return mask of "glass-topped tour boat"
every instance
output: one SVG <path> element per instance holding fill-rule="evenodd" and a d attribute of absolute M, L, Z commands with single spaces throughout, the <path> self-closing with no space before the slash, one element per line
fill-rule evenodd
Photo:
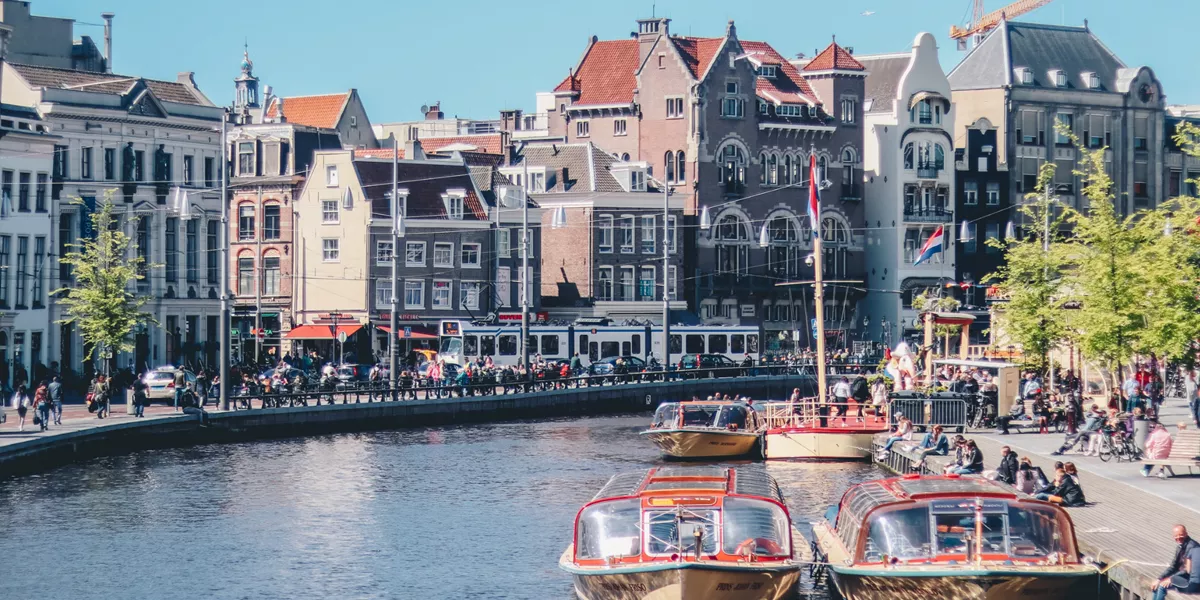
<path fill-rule="evenodd" d="M 573 575 L 576 594 L 583 600 L 763 599 L 775 600 L 794 595 L 803 556 L 793 557 L 793 549 L 807 550 L 802 538 L 794 531 L 777 482 L 761 470 L 669 467 L 614 476 L 576 516 L 573 542 L 560 557 L 560 567 Z"/>
<path fill-rule="evenodd" d="M 848 600 L 891 600 L 945 598 L 983 600 L 1084 598 L 1095 594 L 1096 568 L 1080 562 L 1072 521 L 1064 509 L 1020 494 L 1010 487 L 987 479 L 915 475 L 868 482 L 849 488 L 839 505 L 830 509 L 824 522 L 813 524 L 818 560 L 826 561 L 834 586 Z"/>
<path fill-rule="evenodd" d="M 759 415 L 750 406 L 741 402 L 690 401 L 660 404 L 649 430 L 642 432 L 668 456 L 679 458 L 721 458 L 747 455 L 757 450 L 761 435 Z"/>

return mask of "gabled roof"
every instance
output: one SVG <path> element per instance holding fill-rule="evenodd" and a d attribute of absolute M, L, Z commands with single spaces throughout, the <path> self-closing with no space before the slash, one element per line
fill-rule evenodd
<path fill-rule="evenodd" d="M 865 67 L 846 50 L 833 41 L 829 46 L 805 65 L 804 70 L 808 72 L 815 71 L 839 70 L 852 71 L 864 71 Z"/>
<path fill-rule="evenodd" d="M 484 202 L 477 193 L 469 169 L 465 164 L 447 161 L 402 161 L 398 167 L 399 179 L 409 192 L 406 202 L 406 215 L 411 218 L 436 219 L 446 219 L 447 215 L 442 196 L 450 190 L 458 189 L 465 190 L 464 207 L 464 220 L 487 220 L 488 214 Z M 367 200 L 371 202 L 373 215 L 387 215 L 389 200 L 384 196 L 391 190 L 393 162 L 386 160 L 356 159 L 353 163 Z"/>
<path fill-rule="evenodd" d="M 283 98 L 283 116 L 289 122 L 313 127 L 331 129 L 336 127 L 349 100 L 352 93 L 348 91 L 343 93 L 322 95 L 289 97 Z M 277 118 L 279 113 L 278 108 L 278 98 L 268 106 L 265 117 L 270 118 Z"/>
<path fill-rule="evenodd" d="M 693 77 L 698 80 L 702 78 L 712 63 L 725 38 L 708 38 L 676 37 L 671 39 L 682 56 Z"/>
<path fill-rule="evenodd" d="M 503 138 L 501 133 L 497 133 L 456 136 L 423 138 L 420 140 L 421 148 L 424 153 L 447 153 L 457 151 L 463 153 L 480 153 L 498 155 L 503 152 Z M 377 148 L 373 149 L 355 149 L 355 156 L 361 158 L 370 157 L 391 159 L 394 151 L 390 148 Z M 400 158 L 405 158 L 404 148 L 400 147 Z M 289 114 L 285 101 L 285 117 Z"/>
<path fill-rule="evenodd" d="M 820 101 L 810 86 L 793 64 L 786 60 L 769 44 L 763 42 L 740 40 L 741 48 L 748 54 L 760 56 L 761 62 L 779 65 L 776 78 L 756 77 L 756 91 L 758 96 L 776 103 L 797 103 L 808 102 L 820 104 Z"/>
<path fill-rule="evenodd" d="M 598 41 L 591 43 L 577 69 L 556 87 L 555 91 L 576 91 L 580 94 L 574 104 L 581 105 L 632 103 L 636 82 L 635 72 L 638 67 L 639 47 L 637 39 L 624 39 L 622 40 Z"/>
<path fill-rule="evenodd" d="M 948 76 L 953 90 L 998 88 L 1009 84 L 1043 88 L 1057 88 L 1056 82 L 1051 79 L 1050 70 L 1062 70 L 1067 75 L 1067 89 L 1088 89 L 1082 73 L 1095 73 L 1100 79 L 1100 91 L 1118 92 L 1118 72 L 1127 66 L 1085 27 L 1071 27 L 1019 22 L 1002 21 L 999 27 L 995 29 L 954 68 Z M 1013 69 L 1030 68 L 1033 79 L 1033 84 L 1022 84 L 1014 78 Z"/>
<path fill-rule="evenodd" d="M 517 148 L 510 166 L 515 167 L 543 168 L 547 169 L 546 193 L 613 192 L 622 192 L 623 188 L 611 172 L 611 166 L 619 160 L 590 143 L 579 143 L 567 144 L 541 142 L 522 145 Z"/>
<path fill-rule="evenodd" d="M 11 66 L 20 77 L 31 86 L 37 88 L 68 89 L 116 95 L 122 95 L 132 90 L 139 82 L 143 82 L 154 94 L 161 101 L 204 106 L 214 106 L 198 89 L 182 83 L 149 79 L 133 76 L 73 70 L 15 63 L 5 63 Z"/>
<path fill-rule="evenodd" d="M 861 56 L 858 59 L 868 73 L 865 82 L 864 111 L 869 112 L 890 112 L 892 108 L 892 103 L 898 91 L 900 81 L 912 58 L 910 53 Z"/>

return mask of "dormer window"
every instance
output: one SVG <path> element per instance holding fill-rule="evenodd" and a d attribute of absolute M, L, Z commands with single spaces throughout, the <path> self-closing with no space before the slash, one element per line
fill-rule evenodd
<path fill-rule="evenodd" d="M 764 115 L 768 115 L 768 104 L 759 99 L 758 104 L 760 114 Z"/>
<path fill-rule="evenodd" d="M 802 115 L 803 106 L 796 104 L 783 104 L 776 107 L 776 114 L 779 116 L 798 117 Z"/>
<path fill-rule="evenodd" d="M 1065 71 L 1061 70 L 1054 70 L 1051 72 L 1055 83 L 1056 87 L 1067 87 L 1067 76 Z"/>
<path fill-rule="evenodd" d="M 646 187 L 645 172 L 641 170 L 630 170 L 630 191 L 646 191 Z"/>
<path fill-rule="evenodd" d="M 777 74 L 777 65 L 760 65 L 756 70 L 758 75 L 765 78 L 776 78 Z"/>
<path fill-rule="evenodd" d="M 456 190 L 451 190 L 442 196 L 447 216 L 449 220 L 462 220 L 464 215 L 465 190 L 458 189 Z"/>
<path fill-rule="evenodd" d="M 1082 75 L 1085 82 L 1086 82 L 1089 89 L 1096 90 L 1100 89 L 1100 79 L 1098 75 L 1094 72 L 1086 72 Z"/>
<path fill-rule="evenodd" d="M 1033 85 L 1033 75 L 1032 70 L 1026 67 L 1022 67 L 1017 69 L 1018 73 L 1018 77 L 1021 84 L 1026 85 Z"/>

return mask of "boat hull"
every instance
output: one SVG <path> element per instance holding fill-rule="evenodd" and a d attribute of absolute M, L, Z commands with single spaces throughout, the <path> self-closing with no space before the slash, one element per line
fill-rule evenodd
<path fill-rule="evenodd" d="M 1095 570 L 1083 566 L 1073 567 L 1045 567 L 1045 571 L 1037 573 L 1035 566 L 1024 572 L 973 570 L 961 573 L 905 573 L 900 570 L 884 573 L 864 573 L 832 568 L 831 575 L 838 592 L 847 600 L 926 600 L 932 598 L 963 600 L 1068 600 L 1095 595 Z"/>
<path fill-rule="evenodd" d="M 764 437 L 763 452 L 765 459 L 789 459 L 796 458 L 862 460 L 869 458 L 872 439 L 877 431 L 840 431 L 835 428 L 815 429 L 788 429 L 768 430 Z"/>
<path fill-rule="evenodd" d="M 731 457 L 748 455 L 755 450 L 760 438 L 759 433 L 713 430 L 665 429 L 642 432 L 667 455 L 678 458 L 708 458 Z"/>
<path fill-rule="evenodd" d="M 793 564 L 785 568 L 763 569 L 753 565 L 737 566 L 709 566 L 684 563 L 664 565 L 650 565 L 636 569 L 613 569 L 609 572 L 605 569 L 566 569 L 572 572 L 576 595 L 583 600 L 778 600 L 794 596 L 799 578 L 799 567 Z"/>

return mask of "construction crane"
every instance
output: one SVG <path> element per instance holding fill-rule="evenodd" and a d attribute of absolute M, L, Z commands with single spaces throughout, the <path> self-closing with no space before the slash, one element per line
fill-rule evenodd
<path fill-rule="evenodd" d="M 950 29 L 950 37 L 958 42 L 959 50 L 966 50 L 968 40 L 978 43 L 987 32 L 995 28 L 999 23 L 1001 19 L 1010 19 L 1025 14 L 1050 3 L 1053 0 L 1019 0 L 997 10 L 984 14 L 984 0 L 972 0 L 972 18 L 965 29 L 952 25 Z"/>

